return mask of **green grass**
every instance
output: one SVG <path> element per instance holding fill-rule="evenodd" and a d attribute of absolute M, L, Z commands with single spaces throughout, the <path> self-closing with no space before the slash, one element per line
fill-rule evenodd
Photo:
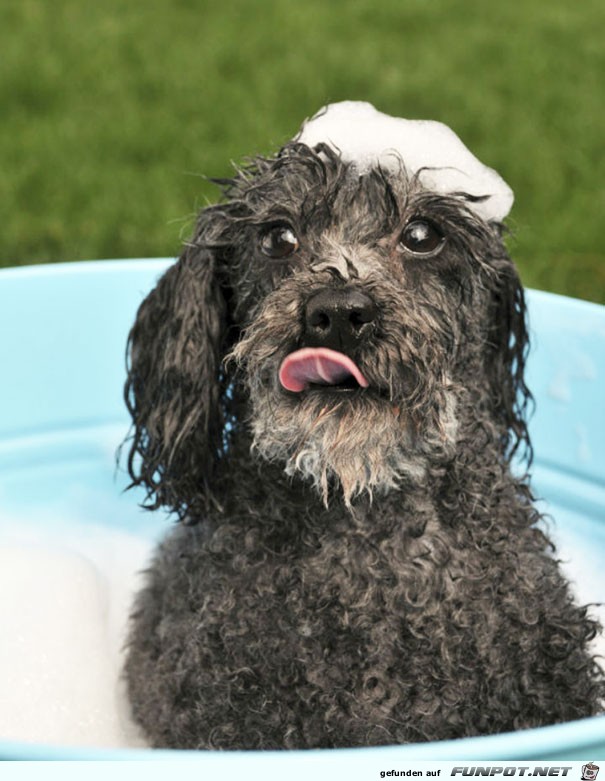
<path fill-rule="evenodd" d="M 600 225 L 605 209 L 605 162 L 603 93 L 605 6 L 601 0 L 523 0 L 491 3 L 486 0 L 195 0 L 102 0 L 4 0 L 0 7 L 0 218 L 2 226 L 1 266 L 93 258 L 175 255 L 197 209 L 217 195 L 200 175 L 221 176 L 230 173 L 230 161 L 255 152 L 272 152 L 296 132 L 301 121 L 327 102 L 350 98 L 369 100 L 385 112 L 412 118 L 433 118 L 449 123 L 482 161 L 496 168 L 516 191 L 509 244 L 526 284 L 605 303 L 605 262 Z"/>

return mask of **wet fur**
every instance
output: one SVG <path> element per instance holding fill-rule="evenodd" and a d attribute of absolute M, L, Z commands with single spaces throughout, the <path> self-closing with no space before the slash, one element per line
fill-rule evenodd
<path fill-rule="evenodd" d="M 512 475 L 509 463 L 514 453 L 531 455 L 525 418 L 530 396 L 523 379 L 527 342 L 523 289 L 502 241 L 503 226 L 480 221 L 464 193 L 444 197 L 423 189 L 420 177 L 377 169 L 361 177 L 328 148 L 311 150 L 294 142 L 272 159 L 256 159 L 223 184 L 225 201 L 202 211 L 192 241 L 142 304 L 131 333 L 126 400 L 134 422 L 129 463 L 133 484 L 146 487 L 149 506 L 171 508 L 182 521 L 159 547 L 134 609 L 125 671 L 134 715 L 154 745 L 186 748 L 278 748 L 374 745 L 485 734 L 552 723 L 596 714 L 605 690 L 601 671 L 587 649 L 598 627 L 574 601 L 554 559 L 526 480 Z M 304 343 L 303 306 L 313 293 L 331 286 L 361 288 L 379 305 L 372 336 L 352 355 L 371 387 L 342 397 L 319 389 L 295 395 L 281 389 L 276 376 L 283 357 Z M 431 218 L 446 234 L 446 245 L 435 257 L 416 258 L 402 249 L 398 239 L 409 218 Z M 272 260 L 260 252 L 260 237 L 269 224 L 288 222 L 302 242 L 299 251 L 287 260 Z"/>

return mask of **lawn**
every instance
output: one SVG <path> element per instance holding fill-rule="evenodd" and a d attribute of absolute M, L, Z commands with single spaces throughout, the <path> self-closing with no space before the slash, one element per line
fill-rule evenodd
<path fill-rule="evenodd" d="M 484 0 L 202 0 L 131 0 L 3 0 L 0 9 L 0 201 L 2 232 L 1 266 L 79 259 L 175 255 L 190 230 L 196 210 L 217 194 L 202 176 L 227 176 L 232 161 L 255 152 L 272 152 L 296 132 L 301 121 L 327 102 L 351 98 L 369 100 L 385 112 L 412 118 L 432 118 L 448 123 L 482 161 L 497 169 L 515 190 L 516 203 L 511 216 L 509 246 L 528 285 L 605 303 L 605 258 L 600 217 L 605 213 L 605 111 L 603 97 L 605 6 L 601 0 L 531 0 L 491 3 Z"/>

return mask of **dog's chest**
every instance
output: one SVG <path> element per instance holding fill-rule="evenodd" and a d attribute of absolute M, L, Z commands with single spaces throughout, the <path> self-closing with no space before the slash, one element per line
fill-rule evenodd
<path fill-rule="evenodd" d="M 338 677 L 360 667 L 387 667 L 403 654 L 422 644 L 419 639 L 429 622 L 439 621 L 444 612 L 443 599 L 450 591 L 453 568 L 448 542 L 437 535 L 425 534 L 420 540 L 407 535 L 403 528 L 398 534 L 378 535 L 337 526 L 295 549 L 272 550 L 261 544 L 254 534 L 249 533 L 247 538 L 225 529 L 205 544 L 196 559 L 197 578 L 188 577 L 188 583 L 200 583 L 200 593 L 192 595 L 192 606 L 198 614 L 199 642 L 217 647 L 227 660 L 232 655 L 234 665 L 252 665 L 255 658 L 271 659 L 271 666 L 292 668 L 293 660 L 307 668 L 316 667 Z M 238 548 L 228 542 L 237 537 Z"/>
<path fill-rule="evenodd" d="M 206 533 L 180 531 L 165 547 L 157 563 L 155 588 L 148 608 L 157 615 L 157 640 L 166 646 L 165 656 L 181 672 L 175 681 L 180 697 L 191 697 L 202 711 L 214 711 L 220 724 L 233 718 L 233 708 L 254 720 L 254 731 L 293 735 L 291 745 L 322 745 L 327 718 L 338 736 L 337 746 L 400 741 L 429 735 L 462 734 L 484 692 L 483 680 L 495 662 L 499 665 L 498 680 L 515 671 L 523 658 L 509 644 L 524 619 L 530 628 L 537 624 L 511 586 L 517 557 L 528 573 L 539 560 L 535 555 L 510 557 L 468 537 L 462 538 L 426 509 L 422 534 L 404 519 L 388 528 L 335 522 L 329 530 L 316 523 L 295 541 L 273 524 L 260 526 L 225 523 Z M 462 726 L 449 723 L 459 709 Z M 534 641 L 528 636 L 518 642 L 528 649 Z M 263 745 L 278 745 L 269 736 Z"/>

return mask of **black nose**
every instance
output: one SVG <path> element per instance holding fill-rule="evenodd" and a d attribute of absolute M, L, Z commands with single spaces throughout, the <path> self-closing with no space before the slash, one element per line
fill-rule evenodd
<path fill-rule="evenodd" d="M 351 352 L 373 331 L 377 312 L 376 303 L 365 293 L 353 288 L 343 288 L 341 289 L 325 289 L 315 294 L 308 300 L 305 310 L 305 346 L 314 347 L 325 347 L 347 353 Z"/>

